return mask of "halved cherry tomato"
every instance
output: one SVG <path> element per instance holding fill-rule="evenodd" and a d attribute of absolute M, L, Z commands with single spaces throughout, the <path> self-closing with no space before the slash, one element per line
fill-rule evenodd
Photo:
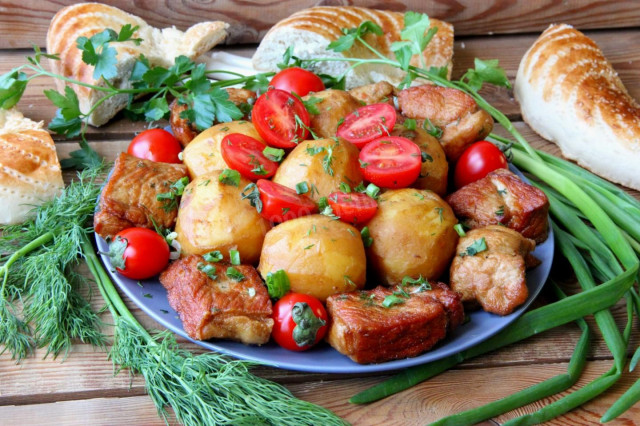
<path fill-rule="evenodd" d="M 317 205 L 309 198 L 303 195 L 298 194 L 292 189 L 268 180 L 262 179 L 257 181 L 257 187 L 260 193 L 260 199 L 262 203 L 262 208 L 261 215 L 266 219 L 272 222 L 281 222 L 318 212 Z"/>
<path fill-rule="evenodd" d="M 308 129 L 310 122 L 309 114 L 302 102 L 291 94 L 282 90 L 272 89 L 264 93 L 256 100 L 252 112 L 252 121 L 261 137 L 270 145 L 281 148 L 291 148 L 297 145 L 301 141 L 305 140 L 309 134 Z"/>
<path fill-rule="evenodd" d="M 345 117 L 344 122 L 338 127 L 337 136 L 345 139 L 354 144 L 361 149 L 368 143 L 382 136 L 389 135 L 395 124 L 396 120 L 396 112 L 392 105 L 384 103 L 363 106 Z"/>
<path fill-rule="evenodd" d="M 377 210 L 377 202 L 372 198 L 365 194 L 357 192 L 348 193 L 340 192 L 332 192 L 328 198 L 328 202 L 332 209 L 334 214 L 338 216 L 343 221 L 352 224 L 362 224 L 368 222 L 375 214 Z"/>
<path fill-rule="evenodd" d="M 320 301 L 312 296 L 299 293 L 288 293 L 274 304 L 272 317 L 274 321 L 272 336 L 277 343 L 284 348 L 293 351 L 302 351 L 308 349 L 322 340 L 327 331 L 328 316 L 324 307 Z"/>
<path fill-rule="evenodd" d="M 274 175 L 278 167 L 277 163 L 268 159 L 264 156 L 263 151 L 267 146 L 263 143 L 250 136 L 238 133 L 233 133 L 224 137 L 221 142 L 221 149 L 222 157 L 229 167 L 235 170 L 248 179 L 255 180 L 262 178 L 268 178 Z"/>
<path fill-rule="evenodd" d="M 454 174 L 454 183 L 456 188 L 460 188 L 484 177 L 491 171 L 501 168 L 508 169 L 508 162 L 506 157 L 500 149 L 490 142 L 486 141 L 479 141 L 468 147 L 461 155 L 456 164 Z"/>
<path fill-rule="evenodd" d="M 270 81 L 269 86 L 288 92 L 293 92 L 300 96 L 304 96 L 311 92 L 318 92 L 324 90 L 325 86 L 321 79 L 317 75 L 310 71 L 297 67 L 293 67 L 291 68 L 287 68 L 277 73 Z"/>
<path fill-rule="evenodd" d="M 112 264 L 118 272 L 127 277 L 135 280 L 146 279 L 155 276 L 165 269 L 168 263 L 170 252 L 169 247 L 165 239 L 156 232 L 150 229 L 133 227 L 125 229 L 116 234 L 114 239 L 109 245 L 109 255 Z"/>
<path fill-rule="evenodd" d="M 359 157 L 361 170 L 366 180 L 384 188 L 398 188 L 407 187 L 417 179 L 421 169 L 421 152 L 419 147 L 409 139 L 397 136 L 391 136 L 377 139 L 367 144 L 361 151 Z"/>
<path fill-rule="evenodd" d="M 179 157 L 182 147 L 178 140 L 170 133 L 163 129 L 157 128 L 146 130 L 137 135 L 131 142 L 127 151 L 130 155 L 140 158 L 158 162 L 175 163 L 181 163 Z"/>

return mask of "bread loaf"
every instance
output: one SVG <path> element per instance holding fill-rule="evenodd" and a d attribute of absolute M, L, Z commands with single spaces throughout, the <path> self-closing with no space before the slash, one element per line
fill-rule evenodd
<path fill-rule="evenodd" d="M 111 6 L 95 3 L 83 3 L 69 6 L 62 9 L 53 17 L 47 36 L 47 52 L 60 54 L 60 60 L 50 60 L 52 71 L 71 78 L 95 85 L 106 86 L 104 79 L 93 80 L 94 67 L 86 64 L 82 60 L 82 51 L 76 47 L 76 40 L 81 36 L 90 37 L 109 28 L 117 32 L 126 24 L 139 27 L 133 38 L 142 38 L 142 42 L 138 47 L 132 42 L 115 42 L 110 45 L 117 50 L 117 63 L 118 75 L 109 82 L 119 88 L 130 88 L 129 76 L 138 56 L 143 54 L 152 66 L 170 67 L 177 56 L 183 55 L 194 59 L 209 50 L 225 38 L 228 24 L 219 21 L 198 23 L 184 32 L 173 27 L 160 30 L 149 25 L 142 19 Z M 127 94 L 114 96 L 100 105 L 88 118 L 89 125 L 99 126 L 105 123 L 127 104 Z M 79 97 L 81 111 L 86 113 L 104 95 L 100 91 L 76 85 L 71 85 Z M 56 79 L 57 90 L 63 90 L 65 82 Z"/>
<path fill-rule="evenodd" d="M 530 127 L 543 137 L 558 144 L 564 156 L 612 181 L 640 190 L 640 106 L 627 92 L 616 72 L 595 43 L 585 35 L 568 25 L 551 25 L 528 50 L 520 63 L 515 82 L 515 95 L 520 104 L 523 117 Z"/>
<path fill-rule="evenodd" d="M 43 123 L 38 123 L 26 118 L 16 109 L 0 110 L 0 225 L 15 224 L 20 223 L 27 219 L 31 210 L 36 206 L 51 199 L 60 192 L 63 187 L 63 182 L 60 166 L 53 141 L 48 132 L 42 129 Z"/>
<path fill-rule="evenodd" d="M 404 27 L 404 15 L 398 12 L 382 11 L 357 7 L 313 7 L 295 13 L 288 18 L 279 22 L 265 35 L 252 59 L 255 69 L 261 71 L 278 71 L 277 64 L 282 62 L 283 55 L 289 46 L 293 46 L 293 55 L 304 59 L 324 57 L 342 58 L 347 57 L 374 58 L 374 54 L 357 42 L 347 51 L 340 53 L 327 50 L 328 44 L 343 35 L 342 29 L 354 28 L 364 21 L 371 21 L 379 25 L 384 33 L 383 37 L 369 34 L 364 38 L 384 55 L 396 59 L 390 47 L 393 42 L 400 41 L 400 33 Z M 438 27 L 438 31 L 422 53 L 427 67 L 447 67 L 450 75 L 452 65 L 453 47 L 453 25 L 431 18 L 431 27 Z M 347 89 L 386 80 L 395 85 L 399 84 L 405 75 L 405 71 L 385 65 L 370 64 L 359 66 L 348 74 L 346 80 Z M 320 62 L 310 67 L 313 71 L 337 76 L 346 71 L 350 63 L 341 62 Z M 411 61 L 412 65 L 419 65 L 419 58 L 415 54 Z"/>

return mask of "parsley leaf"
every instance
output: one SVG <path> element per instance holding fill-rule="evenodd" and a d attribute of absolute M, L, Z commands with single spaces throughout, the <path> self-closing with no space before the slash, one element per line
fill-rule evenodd
<path fill-rule="evenodd" d="M 242 194 L 242 199 L 248 199 L 251 206 L 255 207 L 258 213 L 262 212 L 263 205 L 260 197 L 260 193 L 258 188 L 255 183 L 250 183 L 243 189 Z"/>
<path fill-rule="evenodd" d="M 512 88 L 504 70 L 498 65 L 499 61 L 496 59 L 484 61 L 475 57 L 474 64 L 475 69 L 469 69 L 463 76 L 461 80 L 465 80 L 471 89 L 478 92 L 482 87 L 484 83 L 488 83 L 508 88 Z"/>
<path fill-rule="evenodd" d="M 472 244 L 467 247 L 465 251 L 459 254 L 460 257 L 473 256 L 479 253 L 487 250 L 486 242 L 484 236 L 478 240 L 474 240 Z"/>
<path fill-rule="evenodd" d="M 285 150 L 271 147 L 266 147 L 263 151 L 263 155 L 268 159 L 272 161 L 278 162 L 282 161 L 283 158 L 285 154 Z"/>
<path fill-rule="evenodd" d="M 402 297 L 395 294 L 392 294 L 385 297 L 382 303 L 382 307 L 389 308 L 395 305 L 397 305 L 405 303 L 405 298 Z"/>
<path fill-rule="evenodd" d="M 275 272 L 271 272 L 267 273 L 266 279 L 266 283 L 268 291 L 270 297 L 274 299 L 278 299 L 282 297 L 289 292 L 290 288 L 290 281 L 285 271 L 281 269 Z"/>
<path fill-rule="evenodd" d="M 311 96 L 310 98 L 305 100 L 301 99 L 305 107 L 309 113 L 313 115 L 317 115 L 320 114 L 320 111 L 316 105 L 316 104 L 320 103 L 324 101 L 324 99 L 322 98 Z"/>
<path fill-rule="evenodd" d="M 235 170 L 231 169 L 224 169 L 220 174 L 218 179 L 220 183 L 227 185 L 235 186 L 239 186 L 241 176 L 239 172 Z"/>
<path fill-rule="evenodd" d="M 356 40 L 368 33 L 372 33 L 381 36 L 384 34 L 381 27 L 371 21 L 363 21 L 357 28 L 347 29 L 343 29 L 343 36 L 332 42 L 327 46 L 327 50 L 332 50 L 336 52 L 343 52 L 351 48 Z"/>
<path fill-rule="evenodd" d="M 84 139 L 81 139 L 79 143 L 81 149 L 73 151 L 69 154 L 71 158 L 63 159 L 60 161 L 62 169 L 68 169 L 73 168 L 81 170 L 82 169 L 94 169 L 100 166 L 103 161 L 101 156 L 96 151 L 92 149 Z"/>
<path fill-rule="evenodd" d="M 0 108 L 4 109 L 8 109 L 14 106 L 21 98 L 26 88 L 28 81 L 27 76 L 25 73 L 15 70 L 0 76 Z"/>

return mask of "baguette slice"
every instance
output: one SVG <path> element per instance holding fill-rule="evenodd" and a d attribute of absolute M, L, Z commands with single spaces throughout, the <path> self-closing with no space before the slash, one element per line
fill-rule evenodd
<path fill-rule="evenodd" d="M 278 71 L 277 64 L 281 62 L 286 49 L 292 45 L 294 55 L 303 59 L 325 57 L 342 58 L 346 57 L 373 58 L 374 54 L 357 42 L 350 50 L 340 53 L 327 50 L 328 44 L 342 36 L 342 28 L 354 28 L 364 21 L 371 21 L 379 25 L 384 31 L 383 37 L 370 34 L 365 36 L 365 40 L 387 57 L 396 58 L 390 48 L 392 43 L 400 40 L 400 33 L 404 27 L 404 15 L 398 12 L 384 11 L 355 7 L 324 7 L 320 6 L 302 10 L 279 22 L 265 35 L 252 59 L 255 69 L 261 71 Z M 448 67 L 448 78 L 451 74 L 453 50 L 453 25 L 431 18 L 431 27 L 438 27 L 438 31 L 422 53 L 427 67 Z M 381 81 L 388 81 L 397 86 L 405 75 L 404 71 L 389 66 L 372 64 L 359 66 L 347 75 L 346 82 L 347 89 Z M 311 68 L 314 72 L 339 76 L 351 65 L 346 62 L 319 62 Z M 415 54 L 411 61 L 411 65 L 419 65 L 419 57 Z"/>
<path fill-rule="evenodd" d="M 640 115 L 640 106 L 628 93 L 617 74 L 593 40 L 568 25 L 561 24 L 550 26 L 529 49 L 520 63 L 515 82 L 515 95 L 520 104 L 523 117 L 530 127 L 543 137 L 559 145 L 564 156 L 575 161 L 595 173 L 615 182 L 640 190 Z"/>
<path fill-rule="evenodd" d="M 50 60 L 52 71 L 93 85 L 106 86 L 106 82 L 101 77 L 97 82 L 93 77 L 94 67 L 86 64 L 82 61 L 82 51 L 76 47 L 76 41 L 80 36 L 90 37 L 109 28 L 117 32 L 126 24 L 139 27 L 133 37 L 143 39 L 138 47 L 132 42 L 115 42 L 110 45 L 117 50 L 117 76 L 109 81 L 117 88 L 130 88 L 129 76 L 139 55 L 143 54 L 152 66 L 170 67 L 174 62 L 175 58 L 181 55 L 194 59 L 206 52 L 225 38 L 228 24 L 220 21 L 212 22 L 204 22 L 194 25 L 185 32 L 180 31 L 173 27 L 160 30 L 151 26 L 138 17 L 111 6 L 95 3 L 83 3 L 69 6 L 62 9 L 55 15 L 50 25 L 47 36 L 47 53 L 60 53 L 60 61 Z M 128 103 L 128 95 L 117 95 L 102 103 L 88 118 L 89 124 L 96 126 L 103 125 Z M 81 111 L 86 112 L 103 97 L 103 93 L 93 89 L 76 85 L 70 85 L 79 97 Z M 64 82 L 56 78 L 57 90 L 64 90 Z"/>
<path fill-rule="evenodd" d="M 30 211 L 36 206 L 42 204 L 56 196 L 63 187 L 62 175 L 53 140 L 47 131 L 42 129 L 43 123 L 33 121 L 24 117 L 17 109 L 13 108 L 8 110 L 0 109 L 0 225 L 15 224 L 21 223 L 30 216 Z"/>

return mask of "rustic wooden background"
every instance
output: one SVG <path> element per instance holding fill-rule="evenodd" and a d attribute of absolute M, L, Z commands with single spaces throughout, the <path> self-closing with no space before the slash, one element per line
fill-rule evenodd
<path fill-rule="evenodd" d="M 632 95 L 640 100 L 640 1 L 559 1 L 471 0 L 318 2 L 298 0 L 288 1 L 176 1 L 124 0 L 104 2 L 138 15 L 156 26 L 174 25 L 182 29 L 205 19 L 221 19 L 232 23 L 231 43 L 254 43 L 276 21 L 296 10 L 316 4 L 346 4 L 402 10 L 408 9 L 426 11 L 431 16 L 447 20 L 455 25 L 454 78 L 461 76 L 472 64 L 475 57 L 499 59 L 512 82 L 522 55 L 543 29 L 553 22 L 565 22 L 584 30 L 597 42 L 616 69 Z M 354 424 L 415 425 L 488 402 L 565 371 L 579 333 L 576 325 L 568 324 L 522 342 L 467 362 L 410 390 L 368 406 L 352 406 L 345 401 L 353 394 L 387 378 L 389 374 L 361 376 L 299 373 L 269 368 L 257 368 L 257 375 L 283 383 L 299 397 L 331 409 Z M 6 354 L 0 356 L 0 425 L 55 424 L 162 424 L 150 400 L 145 394 L 143 380 L 136 376 L 132 381 L 125 371 L 114 378 L 111 363 L 104 352 L 78 343 L 64 360 L 43 359 L 44 350 L 17 366 Z M 49 21 L 55 12 L 73 1 L 0 0 L 0 75 L 25 62 L 24 57 L 30 53 L 32 44 L 43 46 Z M 90 130 L 89 139 L 93 147 L 109 159 L 126 148 L 134 133 L 143 129 L 145 123 L 133 123 L 119 117 L 105 127 Z M 611 403 L 640 376 L 640 371 L 636 370 L 594 401 L 551 423 L 557 425 L 595 424 Z M 523 123 L 512 92 L 505 89 L 490 89 L 483 92 L 487 99 L 510 117 L 517 127 L 534 146 L 559 155 L 557 148 L 540 138 Z M 49 122 L 56 109 L 41 92 L 53 86 L 52 79 L 42 78 L 31 83 L 18 106 L 29 118 Z M 581 386 L 610 369 L 612 357 L 601 339 L 596 335 L 585 372 L 577 384 Z M 554 396 L 493 419 L 489 424 L 498 424 L 523 413 L 533 411 L 559 398 Z M 640 425 L 640 408 L 635 407 L 611 425 Z M 553 275 L 566 279 L 569 291 L 577 287 L 566 274 L 567 265 L 556 261 Z M 55 137 L 60 157 L 77 148 L 77 143 Z M 160 327 L 127 300 L 134 313 L 147 328 Z M 249 44 L 224 48 L 230 52 L 250 56 L 256 45 Z M 617 322 L 622 325 L 626 314 L 623 306 L 618 305 L 613 310 Z M 635 348 L 640 342 L 640 333 L 636 325 L 630 347 Z M 202 350 L 196 345 L 182 342 L 184 347 L 197 353 Z M 543 292 L 539 304 L 552 299 L 548 292 Z M 99 296 L 92 301 L 96 310 L 102 306 Z M 74 174 L 66 172 L 64 180 L 69 181 Z"/>

